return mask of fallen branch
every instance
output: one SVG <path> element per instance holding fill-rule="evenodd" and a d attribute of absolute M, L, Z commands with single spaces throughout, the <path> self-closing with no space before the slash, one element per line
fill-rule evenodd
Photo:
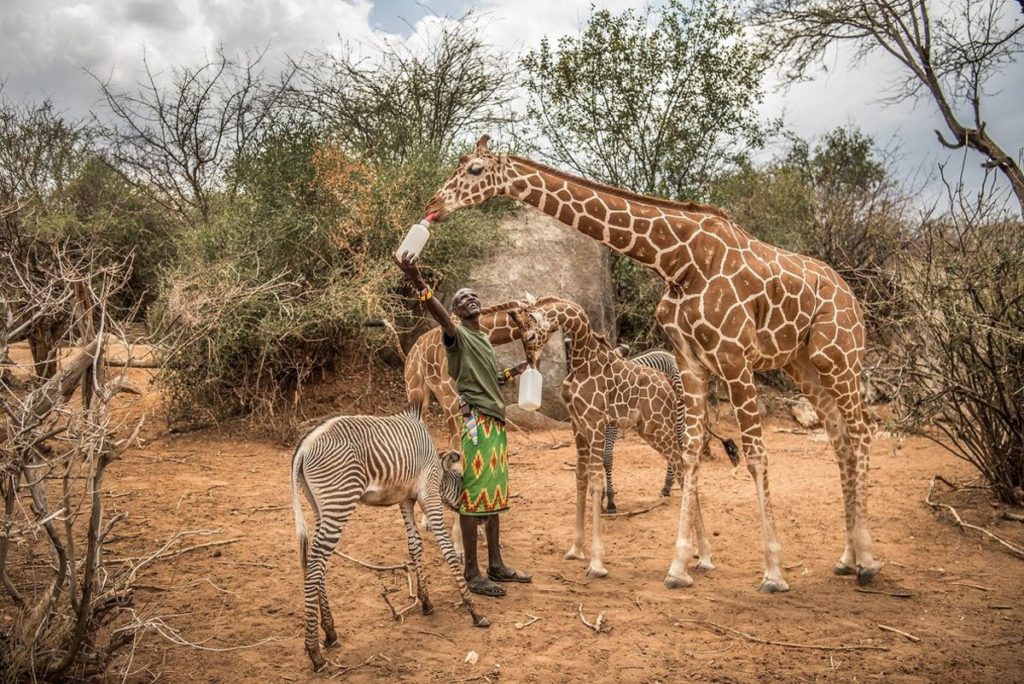
<path fill-rule="evenodd" d="M 704 651 L 685 651 L 685 654 L 689 656 L 702 655 L 717 654 L 722 653 L 731 649 L 735 644 L 735 642 L 730 642 L 723 648 L 714 650 Z"/>
<path fill-rule="evenodd" d="M 915 643 L 919 643 L 921 640 L 920 638 L 912 634 L 887 625 L 879 624 L 878 623 L 878 627 L 884 631 L 895 633 L 900 635 Z"/>
<path fill-rule="evenodd" d="M 633 511 L 625 512 L 605 513 L 604 517 L 610 518 L 619 517 L 628 518 L 646 513 L 665 505 L 666 501 L 662 500 L 645 508 Z"/>
<path fill-rule="evenodd" d="M 1001 517 L 1006 520 L 1020 522 L 1024 523 L 1024 515 L 1020 514 L 1012 513 L 1007 511 L 1003 511 Z"/>
<path fill-rule="evenodd" d="M 360 664 L 340 669 L 336 672 L 332 673 L 330 677 L 332 679 L 345 675 L 355 670 L 365 667 L 373 662 L 378 656 L 380 654 L 369 657 Z"/>
<path fill-rule="evenodd" d="M 343 558 L 344 559 L 362 566 L 366 568 L 379 571 L 404 570 L 408 568 L 408 564 L 406 563 L 393 565 L 377 565 L 362 561 L 339 551 L 335 551 L 335 554 Z"/>
<path fill-rule="evenodd" d="M 579 616 L 584 625 L 592 629 L 596 633 L 607 632 L 611 632 L 611 626 L 604 622 L 604 612 L 599 613 L 594 623 L 589 622 L 584 616 L 582 608 L 582 604 L 579 604 L 578 611 Z"/>
<path fill-rule="evenodd" d="M 912 598 L 914 594 L 907 592 L 890 592 L 871 589 L 860 587 L 855 587 L 855 591 L 861 593 L 883 595 L 898 598 Z"/>
<path fill-rule="evenodd" d="M 775 641 L 761 638 L 732 628 L 708 621 L 702 620 L 680 618 L 674 626 L 683 627 L 682 623 L 689 623 L 711 628 L 715 631 L 739 636 L 751 642 L 788 648 L 830 651 L 856 651 L 860 650 L 889 651 L 889 647 L 868 645 L 844 645 L 834 646 Z"/>
<path fill-rule="evenodd" d="M 423 634 L 429 635 L 449 641 L 450 643 L 457 644 L 455 640 L 441 633 L 433 631 L 425 630 L 412 630 L 413 632 Z"/>
<path fill-rule="evenodd" d="M 526 613 L 528 620 L 524 622 L 518 622 L 514 623 L 515 629 L 519 630 L 523 629 L 540 620 L 542 618 Z"/>
<path fill-rule="evenodd" d="M 938 475 L 934 475 L 929 488 L 928 494 L 924 502 L 934 509 L 946 509 L 952 514 L 958 526 L 962 529 L 966 528 L 975 530 L 994 540 L 1010 551 L 1011 555 L 1024 560 L 1024 550 L 1016 546 L 983 528 L 964 521 L 954 507 L 945 503 L 935 502 L 931 499 L 937 479 L 949 485 L 948 481 Z"/>
<path fill-rule="evenodd" d="M 980 591 L 989 592 L 995 591 L 995 589 L 976 584 L 965 582 L 959 581 L 955 581 L 950 583 L 950 584 L 972 588 Z"/>
<path fill-rule="evenodd" d="M 411 604 L 400 610 L 396 610 L 387 595 L 398 589 L 391 588 L 393 589 L 382 588 L 380 594 L 389 608 L 395 621 L 404 621 L 404 615 L 416 607 L 419 603 L 419 599 L 415 596 Z"/>

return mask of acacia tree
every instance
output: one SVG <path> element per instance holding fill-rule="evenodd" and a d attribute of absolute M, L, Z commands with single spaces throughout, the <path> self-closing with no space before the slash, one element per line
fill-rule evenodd
<path fill-rule="evenodd" d="M 509 104 L 512 99 L 512 74 L 504 60 L 483 41 L 470 14 L 458 21 L 442 23 L 437 30 L 426 35 L 425 44 L 416 50 L 405 44 L 385 44 L 374 56 L 360 59 L 348 48 L 340 56 L 327 52 L 311 55 L 295 65 L 301 78 L 292 90 L 292 105 L 311 113 L 317 121 L 324 124 L 347 151 L 378 163 L 403 164 L 421 152 L 435 158 L 449 155 L 464 136 L 506 126 L 510 119 Z"/>
<path fill-rule="evenodd" d="M 1024 21 L 1006 0 L 969 0 L 935 3 L 924 0 L 759 0 L 752 11 L 752 18 L 765 32 L 790 79 L 800 79 L 831 45 L 852 45 L 857 61 L 877 53 L 887 54 L 901 66 L 901 75 L 891 86 L 890 101 L 931 100 L 941 116 L 946 131 L 935 130 L 940 143 L 949 149 L 970 148 L 984 156 L 984 167 L 998 170 L 1009 182 L 1024 213 L 1024 175 L 1018 161 L 988 132 L 983 109 L 992 78 L 1016 61 L 1024 48 Z"/>
<path fill-rule="evenodd" d="M 144 57 L 144 80 L 135 92 L 118 90 L 111 83 L 98 80 L 111 118 L 112 159 L 128 178 L 150 192 L 156 201 L 189 224 L 209 222 L 214 210 L 214 197 L 223 191 L 230 197 L 236 189 L 227 173 L 232 160 L 257 142 L 259 134 L 277 110 L 291 74 L 287 70 L 276 84 L 264 72 L 262 66 L 263 53 L 245 55 L 239 60 L 230 58 L 221 47 L 211 61 L 196 67 L 173 67 L 166 76 L 155 73 Z"/>
<path fill-rule="evenodd" d="M 705 192 L 707 182 L 763 142 L 768 128 L 758 118 L 756 109 L 763 97 L 761 82 L 767 63 L 761 50 L 744 36 L 738 17 L 722 0 L 669 0 L 657 8 L 615 14 L 607 10 L 595 10 L 579 36 L 561 36 L 554 45 L 546 38 L 523 58 L 525 86 L 529 95 L 527 118 L 539 138 L 533 141 L 545 156 L 587 177 L 640 192 L 675 198 L 698 196 Z"/>

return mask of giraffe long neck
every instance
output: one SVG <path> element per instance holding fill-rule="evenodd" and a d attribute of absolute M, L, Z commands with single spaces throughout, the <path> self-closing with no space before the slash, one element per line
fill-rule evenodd
<path fill-rule="evenodd" d="M 722 218 L 722 214 L 713 208 L 684 203 L 676 203 L 635 195 L 562 174 L 520 157 L 509 157 L 508 195 L 533 206 L 563 223 L 652 269 L 669 282 L 676 282 L 694 259 L 686 249 L 679 249 L 701 229 L 702 222 L 710 216 Z"/>
<path fill-rule="evenodd" d="M 551 313 L 553 322 L 561 329 L 563 337 L 569 340 L 569 357 L 567 361 L 570 371 L 579 368 L 593 357 L 602 347 L 601 343 L 590 324 L 588 316 L 579 305 L 566 303 L 552 308 Z"/>
<path fill-rule="evenodd" d="M 520 332 L 517 325 L 513 322 L 506 310 L 481 314 L 480 321 L 481 328 L 487 335 L 492 346 L 497 346 L 507 344 L 520 337 Z"/>

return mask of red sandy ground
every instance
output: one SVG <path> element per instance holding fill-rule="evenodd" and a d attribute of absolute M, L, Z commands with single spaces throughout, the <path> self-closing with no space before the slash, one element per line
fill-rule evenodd
<path fill-rule="evenodd" d="M 701 468 L 701 497 L 718 567 L 688 589 L 669 591 L 661 584 L 672 557 L 678 514 L 678 495 L 647 513 L 603 520 L 608 578 L 586 579 L 586 562 L 561 559 L 572 538 L 575 489 L 570 431 L 510 432 L 513 510 L 502 518 L 504 553 L 511 565 L 534 574 L 532 585 L 510 585 L 507 598 L 477 600 L 494 625 L 488 630 L 473 629 L 432 537 L 426 536 L 426 562 L 435 613 L 425 617 L 416 610 L 395 623 L 379 592 L 383 586 L 400 588 L 391 596 L 404 605 L 405 573 L 372 571 L 335 556 L 328 569 L 328 590 L 342 645 L 326 652 L 338 678 L 356 681 L 718 681 L 1023 681 L 1024 564 L 973 532 L 962 532 L 923 503 L 933 474 L 964 482 L 974 477 L 966 466 L 926 440 L 877 437 L 872 450 L 871 516 L 877 556 L 887 564 L 870 589 L 912 595 L 908 598 L 857 592 L 851 579 L 832 576 L 831 569 L 842 549 L 842 509 L 838 474 L 830 447 L 821 433 L 791 434 L 792 423 L 778 420 L 766 427 L 775 511 L 791 592 L 780 596 L 757 593 L 763 566 L 762 537 L 753 485 L 744 468 L 734 474 L 723 455 Z M 204 682 L 319 681 L 332 674 L 314 675 L 302 646 L 302 596 L 289 490 L 290 447 L 249 438 L 241 428 L 174 436 L 151 420 L 147 442 L 108 468 L 108 515 L 125 510 L 130 516 L 107 549 L 107 558 L 146 556 L 183 531 L 215 530 L 207 535 L 186 535 L 169 548 L 236 539 L 232 543 L 195 550 L 152 565 L 142 573 L 134 607 L 140 618 L 159 618 L 186 640 L 216 651 L 175 644 L 151 629 L 140 639 L 130 658 L 128 681 Z M 342 551 L 374 564 L 402 563 L 408 556 L 398 509 L 359 508 L 342 535 Z M 639 510 L 657 502 L 664 461 L 634 435 L 622 439 L 615 455 L 619 511 Z M 941 495 L 968 519 L 1020 543 L 1024 525 L 1003 520 L 983 491 Z M 764 640 L 832 647 L 874 646 L 888 650 L 816 650 L 758 643 L 681 619 L 709 621 Z M 591 623 L 602 612 L 611 632 L 597 634 L 580 622 L 579 605 Z M 878 628 L 881 623 L 914 635 L 919 642 Z M 480 654 L 476 665 L 463 662 L 470 649 Z M 531 614 L 541 620 L 519 629 Z M 735 437 L 735 426 L 720 426 Z"/>

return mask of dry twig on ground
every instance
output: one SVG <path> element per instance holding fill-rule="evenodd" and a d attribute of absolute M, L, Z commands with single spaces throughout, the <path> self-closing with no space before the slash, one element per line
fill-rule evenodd
<path fill-rule="evenodd" d="M 934 509 L 938 510 L 942 509 L 950 512 L 958 526 L 962 529 L 971 529 L 979 532 L 993 540 L 1008 550 L 1010 554 L 1020 559 L 1024 559 L 1024 550 L 982 527 L 968 523 L 963 519 L 955 508 L 948 504 L 933 501 L 932 497 L 935 488 L 936 482 L 940 480 L 949 485 L 950 483 L 939 475 L 935 475 L 932 479 L 925 501 L 925 503 Z"/>
<path fill-rule="evenodd" d="M 710 628 L 714 631 L 739 636 L 751 642 L 788 648 L 812 650 L 835 651 L 856 651 L 860 650 L 889 651 L 889 647 L 869 645 L 843 645 L 831 646 L 778 641 L 760 638 L 736 629 L 705 620 L 679 618 L 675 624 L 679 627 L 684 627 L 683 623 L 694 624 Z"/>

